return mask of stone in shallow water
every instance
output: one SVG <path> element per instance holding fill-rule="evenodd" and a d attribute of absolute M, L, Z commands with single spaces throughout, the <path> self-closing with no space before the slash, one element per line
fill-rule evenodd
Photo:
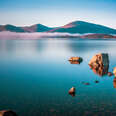
<path fill-rule="evenodd" d="M 73 64 L 79 64 L 84 60 L 80 57 L 71 57 L 69 60 L 70 63 Z"/>
<path fill-rule="evenodd" d="M 82 84 L 86 85 L 90 85 L 90 83 L 88 82 L 82 82 Z"/>
<path fill-rule="evenodd" d="M 108 73 L 109 65 L 109 58 L 107 53 L 99 53 L 101 54 L 97 54 L 94 56 L 93 57 L 90 61 L 89 64 L 90 68 L 92 69 L 94 73 L 100 75 L 98 76 L 103 76 L 107 74 Z"/>
<path fill-rule="evenodd" d="M 75 96 L 75 87 L 72 87 L 69 91 L 68 93 L 72 96 Z"/>
<path fill-rule="evenodd" d="M 88 83 L 84 83 L 84 85 L 90 85 L 90 83 L 86 82 Z"/>
<path fill-rule="evenodd" d="M 114 74 L 112 72 L 108 72 L 108 76 L 112 76 Z"/>
<path fill-rule="evenodd" d="M 116 76 L 113 81 L 113 87 L 116 88 Z"/>
<path fill-rule="evenodd" d="M 96 79 L 95 83 L 99 83 L 98 79 L 97 81 Z"/>
<path fill-rule="evenodd" d="M 113 73 L 116 77 L 116 67 L 114 67 Z"/>
<path fill-rule="evenodd" d="M 18 115 L 14 112 L 10 110 L 3 110 L 5 111 L 0 111 L 0 116 L 16 116 Z"/>

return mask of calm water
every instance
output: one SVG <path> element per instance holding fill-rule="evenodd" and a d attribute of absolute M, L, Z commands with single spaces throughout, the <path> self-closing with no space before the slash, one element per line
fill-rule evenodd
<path fill-rule="evenodd" d="M 7 109 L 11 109 L 17 112 L 18 116 L 78 116 L 101 116 L 101 115 L 105 116 L 116 115 L 116 90 L 113 76 L 111 77 L 105 76 L 101 77 L 93 72 L 89 67 L 88 63 L 92 57 L 94 55 L 101 52 L 109 53 L 110 64 L 109 71 L 112 71 L 116 64 L 116 41 L 110 40 L 88 40 L 66 39 L 45 39 L 43 40 L 0 40 L 0 110 Z M 68 59 L 72 56 L 80 56 L 83 58 L 83 62 L 80 65 L 76 64 L 69 64 Z M 76 87 L 76 95 L 77 96 L 73 97 L 68 94 L 68 90 L 73 86 Z M 90 85 L 85 85 L 81 83 L 86 82 L 90 83 Z M 97 79 L 100 83 L 94 83 Z"/>

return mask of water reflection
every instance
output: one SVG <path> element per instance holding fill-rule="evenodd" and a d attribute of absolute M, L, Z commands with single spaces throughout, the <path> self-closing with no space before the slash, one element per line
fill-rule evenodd
<path fill-rule="evenodd" d="M 109 108 L 113 109 L 115 111 L 116 100 L 115 99 L 116 94 L 116 90 L 112 89 L 112 84 L 114 84 L 114 88 L 116 88 L 116 78 L 112 83 L 112 78 L 100 78 L 92 72 L 88 66 L 88 63 L 91 57 L 97 53 L 101 52 L 110 53 L 110 72 L 116 65 L 116 61 L 115 63 L 116 56 L 115 52 L 116 48 L 116 42 L 106 41 L 88 41 L 74 40 L 76 41 L 70 39 L 66 40 L 61 40 L 57 39 L 57 40 L 51 39 L 53 40 L 10 40 L 0 41 L 0 67 L 1 65 L 0 72 L 0 94 L 1 92 L 0 101 L 0 107 L 6 109 L 15 109 L 16 111 L 20 111 L 20 116 L 32 116 L 34 113 L 34 116 L 40 115 L 41 116 L 49 116 L 54 114 L 47 114 L 48 110 L 52 108 L 62 112 L 56 112 L 56 116 L 68 116 L 68 115 L 72 116 L 81 114 L 87 110 L 90 111 L 102 111 L 99 109 L 103 109 L 103 106 L 99 105 L 104 102 L 106 107 L 109 103 L 114 105 L 105 109 L 105 111 L 111 110 Z M 81 65 L 82 66 L 70 65 L 67 59 L 72 56 L 80 56 L 84 59 Z M 102 75 L 108 71 L 108 66 L 102 66 L 99 72 L 99 68 L 95 70 L 98 74 Z M 69 95 L 67 89 L 73 86 L 77 89 L 78 95 L 73 94 Z M 78 62 L 70 62 L 75 64 Z M 73 100 L 71 96 L 75 96 Z M 95 83 L 99 83 L 99 86 Z M 83 108 L 80 111 L 80 107 Z M 107 111 L 104 115 L 107 115 Z M 97 94 L 100 93 L 100 96 Z M 96 79 L 100 79 L 97 81 Z"/>
<path fill-rule="evenodd" d="M 105 66 L 101 67 L 101 66 L 97 68 L 95 68 L 91 67 L 91 68 L 95 74 L 100 75 L 98 76 L 103 76 L 107 74 L 108 72 L 109 66 Z"/>
<path fill-rule="evenodd" d="M 70 96 L 75 97 L 75 93 L 69 93 L 69 95 L 72 95 Z"/>
<path fill-rule="evenodd" d="M 72 64 L 80 64 L 80 62 L 76 61 L 69 61 L 71 65 Z"/>
<path fill-rule="evenodd" d="M 110 49 L 111 52 L 115 52 L 114 49 L 114 48 L 111 48 L 111 45 L 112 43 L 109 45 L 110 42 L 106 43 L 106 41 L 104 45 L 99 41 L 96 41 L 96 39 L 93 43 L 93 41 L 79 40 L 74 40 L 70 39 L 66 40 L 61 39 L 63 40 L 57 39 L 59 40 L 53 39 L 48 39 L 44 40 L 45 39 L 41 40 L 0 40 L 0 53 L 2 53 L 2 52 L 7 55 L 7 54 L 12 53 L 12 55 L 16 55 L 21 56 L 21 55 L 29 57 L 29 54 L 31 58 L 32 57 L 36 55 L 38 55 L 38 53 L 42 55 L 42 54 L 47 55 L 48 58 L 51 55 L 56 57 L 60 55 L 61 57 L 63 56 L 70 55 L 68 56 L 77 54 L 77 56 L 79 55 L 84 56 L 88 55 L 88 51 L 89 52 L 89 56 L 88 57 L 92 55 L 93 53 L 101 51 L 102 48 L 102 51 L 108 51 Z M 78 64 L 75 62 L 70 62 L 73 64 Z M 112 47 L 114 47 L 114 45 L 112 45 Z"/>

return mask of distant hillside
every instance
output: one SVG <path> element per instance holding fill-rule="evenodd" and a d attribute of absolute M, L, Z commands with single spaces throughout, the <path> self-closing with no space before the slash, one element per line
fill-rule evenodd
<path fill-rule="evenodd" d="M 98 39 L 105 38 L 105 39 L 109 38 L 107 39 L 112 38 L 116 39 L 116 36 L 108 34 L 87 34 L 85 35 L 80 36 L 80 38 L 84 38 L 95 39 L 95 38 L 97 39 L 100 38 Z"/>
<path fill-rule="evenodd" d="M 0 31 L 4 31 L 17 32 L 25 32 L 24 29 L 20 28 L 22 27 L 18 27 L 11 25 L 7 24 L 9 25 L 0 25 Z"/>
<path fill-rule="evenodd" d="M 54 28 L 50 28 L 41 24 L 37 24 L 30 26 L 26 27 L 22 27 L 22 29 L 26 32 L 45 32 L 50 30 Z"/>
<path fill-rule="evenodd" d="M 52 30 L 49 31 L 52 32 L 61 32 L 74 33 L 78 33 L 82 34 L 87 33 L 95 33 L 110 34 L 116 34 L 116 30 L 105 26 L 95 24 L 81 21 L 76 21 L 71 23 L 70 23 L 61 27 L 56 28 Z"/>
<path fill-rule="evenodd" d="M 89 33 L 94 34 L 92 33 L 97 34 L 116 34 L 116 29 L 114 29 L 104 26 L 96 24 L 86 22 L 82 21 L 76 21 L 74 22 L 73 22 L 63 26 L 55 28 L 51 28 L 43 25 L 41 24 L 36 24 L 31 26 L 19 27 L 11 25 L 0 25 L 0 31 L 4 31 L 17 32 L 49 32 L 53 33 L 54 32 L 67 33 L 76 34 L 74 33 L 84 34 Z"/>
<path fill-rule="evenodd" d="M 4 31 L 17 32 L 45 32 L 50 30 L 54 28 L 50 28 L 46 26 L 39 24 L 36 24 L 36 25 L 21 27 L 19 27 L 11 25 L 0 25 L 0 31 Z"/>

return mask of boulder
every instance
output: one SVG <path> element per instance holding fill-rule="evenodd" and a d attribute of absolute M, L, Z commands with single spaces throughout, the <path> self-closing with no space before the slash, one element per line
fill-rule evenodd
<path fill-rule="evenodd" d="M 70 63 L 73 64 L 79 64 L 84 60 L 80 57 L 71 57 L 69 60 Z"/>
<path fill-rule="evenodd" d="M 113 81 L 113 87 L 116 88 L 116 76 Z"/>
<path fill-rule="evenodd" d="M 69 91 L 69 93 L 71 96 L 75 96 L 75 87 L 72 87 Z"/>
<path fill-rule="evenodd" d="M 0 111 L 0 116 L 16 116 L 18 115 L 14 112 L 10 110 L 3 110 L 5 111 Z"/>
<path fill-rule="evenodd" d="M 99 53 L 101 54 L 98 54 L 94 56 L 93 57 L 90 61 L 89 64 L 90 68 L 92 69 L 94 73 L 99 75 L 100 76 L 106 75 L 108 73 L 109 65 L 109 59 L 108 54 L 104 53 Z"/>
<path fill-rule="evenodd" d="M 116 67 L 114 67 L 113 73 L 116 77 Z"/>

